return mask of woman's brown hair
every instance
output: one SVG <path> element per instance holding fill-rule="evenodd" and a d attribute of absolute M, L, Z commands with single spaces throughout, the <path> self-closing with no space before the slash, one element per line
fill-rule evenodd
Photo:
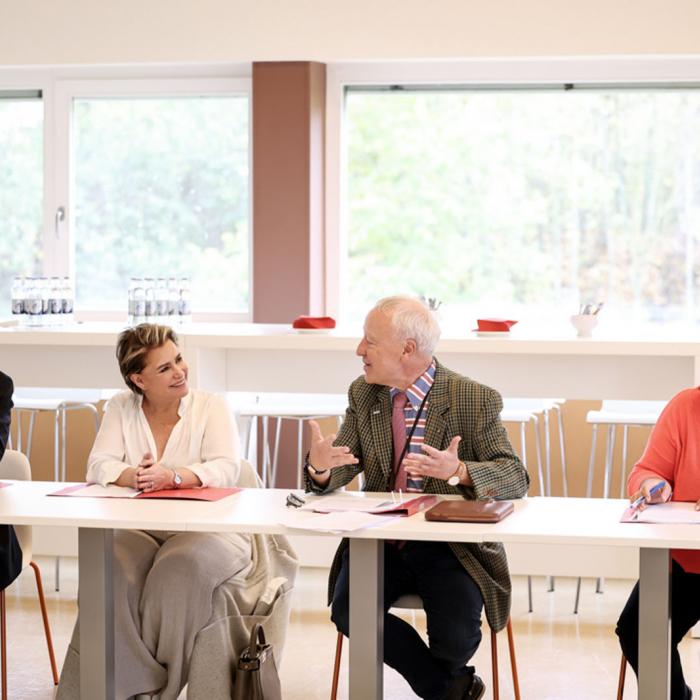
<path fill-rule="evenodd" d="M 117 344 L 116 353 L 120 371 L 127 386 L 136 393 L 142 394 L 142 390 L 131 381 L 130 375 L 141 372 L 145 365 L 147 353 L 151 350 L 160 347 L 170 340 L 176 345 L 178 344 L 177 336 L 173 329 L 167 326 L 144 323 L 123 331 L 119 336 Z"/>

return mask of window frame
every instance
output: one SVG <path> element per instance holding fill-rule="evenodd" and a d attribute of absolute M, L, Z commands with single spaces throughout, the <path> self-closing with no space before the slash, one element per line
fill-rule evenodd
<path fill-rule="evenodd" d="M 582 86 L 610 87 L 681 86 L 685 84 L 697 86 L 700 81 L 700 57 L 618 57 L 569 57 L 549 59 L 509 58 L 472 59 L 456 61 L 416 61 L 332 63 L 327 68 L 326 105 L 326 261 L 326 312 L 341 320 L 347 318 L 348 281 L 347 148 L 345 105 L 346 88 L 356 86 L 384 86 L 401 85 L 455 87 L 499 87 L 560 85 L 570 83 Z"/>
<path fill-rule="evenodd" d="M 252 64 L 234 64 L 226 66 L 105 67 L 37 69 L 0 69 L 0 90 L 23 89 L 41 90 L 44 111 L 43 236 L 43 276 L 68 276 L 75 281 L 73 227 L 72 103 L 75 98 L 128 97 L 243 96 L 248 99 L 249 172 L 248 177 L 248 311 L 242 312 L 193 311 L 195 321 L 212 322 L 251 322 L 253 307 L 252 135 Z M 97 308 L 76 308 L 76 319 L 83 321 L 123 321 L 126 315 L 126 298 L 123 312 Z M 60 206 L 67 214 L 61 223 L 55 217 Z"/>

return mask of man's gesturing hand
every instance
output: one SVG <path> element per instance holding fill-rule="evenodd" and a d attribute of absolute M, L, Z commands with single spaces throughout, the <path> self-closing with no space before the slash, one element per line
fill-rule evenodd
<path fill-rule="evenodd" d="M 439 450 L 428 445 L 422 445 L 422 449 L 425 454 L 415 453 L 406 454 L 403 464 L 408 474 L 412 476 L 429 477 L 445 480 L 449 479 L 457 470 L 460 464 L 458 453 L 458 446 L 461 440 L 461 436 L 455 436 L 445 450 Z"/>
<path fill-rule="evenodd" d="M 357 464 L 359 460 L 355 456 L 350 453 L 350 449 L 345 446 L 336 446 L 332 445 L 337 435 L 333 434 L 323 437 L 319 424 L 315 420 L 310 420 L 309 423 L 311 434 L 311 444 L 308 461 L 317 470 L 321 471 L 345 465 Z"/>

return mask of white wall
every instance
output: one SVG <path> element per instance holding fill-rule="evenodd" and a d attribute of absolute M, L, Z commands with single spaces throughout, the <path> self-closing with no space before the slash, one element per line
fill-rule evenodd
<path fill-rule="evenodd" d="M 700 3 L 696 0 L 432 0 L 217 0 L 0 0 L 0 65 L 25 65 L 214 62 L 309 59 L 327 61 L 421 58 L 461 58 L 479 56 L 665 55 L 700 54 Z"/>

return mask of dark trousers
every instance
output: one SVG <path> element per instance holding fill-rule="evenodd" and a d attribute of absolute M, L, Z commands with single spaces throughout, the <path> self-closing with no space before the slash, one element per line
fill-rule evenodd
<path fill-rule="evenodd" d="M 446 543 L 422 542 L 407 542 L 400 548 L 392 544 L 385 544 L 384 619 L 384 661 L 404 677 L 418 696 L 427 700 L 438 700 L 444 696 L 457 676 L 473 672 L 473 668 L 464 666 L 477 649 L 481 639 L 481 615 L 483 600 L 479 589 Z M 398 617 L 388 613 L 388 609 L 402 594 L 418 594 L 422 599 L 427 618 L 428 646 L 412 626 Z M 335 588 L 332 604 L 332 620 L 340 632 L 349 637 L 349 572 L 348 553 L 346 549 Z"/>
<path fill-rule="evenodd" d="M 671 700 L 687 700 L 693 695 L 685 682 L 677 646 L 688 631 L 700 618 L 700 574 L 687 573 L 674 561 L 672 565 L 671 580 L 672 611 L 671 622 Z M 638 660 L 639 582 L 634 588 L 619 618 L 616 630 L 623 653 L 632 668 L 638 674 Z"/>

